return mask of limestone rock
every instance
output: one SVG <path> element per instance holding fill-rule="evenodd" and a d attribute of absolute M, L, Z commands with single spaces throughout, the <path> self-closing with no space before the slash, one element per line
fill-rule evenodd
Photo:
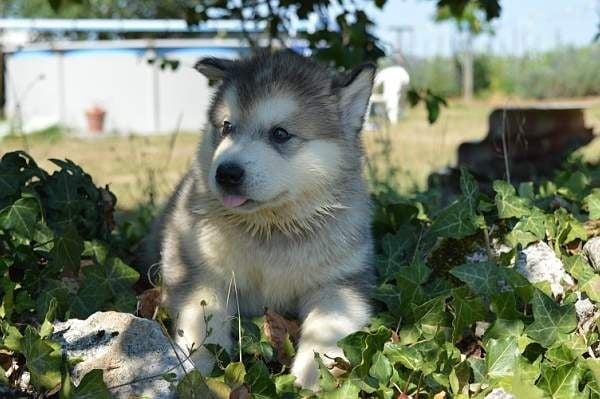
<path fill-rule="evenodd" d="M 583 250 L 584 253 L 587 257 L 590 263 L 596 271 L 600 270 L 600 236 L 591 239 L 584 245 Z"/>
<path fill-rule="evenodd" d="M 564 292 L 564 286 L 573 285 L 574 282 L 570 275 L 566 273 L 564 265 L 551 248 L 545 242 L 541 241 L 530 245 L 519 253 L 515 267 L 523 276 L 533 283 L 545 281 L 549 283 L 554 296 L 562 295 Z"/>
<path fill-rule="evenodd" d="M 502 388 L 494 388 L 489 394 L 485 396 L 485 399 L 516 399 L 516 397 L 512 394 L 508 392 L 507 392 Z"/>
<path fill-rule="evenodd" d="M 587 298 L 580 298 L 575 302 L 575 309 L 577 317 L 577 320 L 581 322 L 586 320 L 593 316 L 595 312 L 595 308 L 593 303 Z"/>
<path fill-rule="evenodd" d="M 53 338 L 58 341 L 69 358 L 82 358 L 82 362 L 76 364 L 72 372 L 72 379 L 76 385 L 86 373 L 94 369 L 103 369 L 104 379 L 115 398 L 124 398 L 144 396 L 159 399 L 174 397 L 174 387 L 161 376 L 166 373 L 174 373 L 178 379 L 193 369 L 192 361 L 187 360 L 183 350 L 177 348 L 177 356 L 174 351 L 175 346 L 163 333 L 158 323 L 151 320 L 139 318 L 130 314 L 115 312 L 96 312 L 85 320 L 73 319 L 55 323 Z"/>

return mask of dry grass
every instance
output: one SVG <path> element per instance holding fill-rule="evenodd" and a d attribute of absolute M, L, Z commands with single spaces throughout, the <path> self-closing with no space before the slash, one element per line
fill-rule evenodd
<path fill-rule="evenodd" d="M 427 121 L 424 106 L 414 109 L 397 125 L 385 131 L 366 132 L 364 138 L 366 151 L 375 161 L 379 174 L 386 174 L 390 170 L 397 170 L 396 184 L 400 190 L 406 191 L 415 188 L 425 188 L 429 174 L 446 166 L 456 164 L 458 146 L 465 141 L 479 141 L 487 135 L 488 115 L 494 107 L 528 103 L 523 101 L 502 99 L 490 99 L 485 101 L 476 101 L 469 104 L 459 101 L 451 102 L 449 108 L 443 110 L 439 120 L 431 126 Z M 586 116 L 587 125 L 593 126 L 596 134 L 600 136 L 600 98 L 569 101 L 571 103 L 583 104 L 587 107 Z M 595 141 L 580 151 L 587 160 L 600 161 L 600 139 Z M 389 157 L 383 155 L 387 150 Z"/>
<path fill-rule="evenodd" d="M 79 164 L 94 177 L 97 184 L 108 185 L 118 195 L 120 209 L 129 209 L 142 202 L 163 200 L 173 188 L 192 160 L 198 139 L 198 135 L 189 133 L 176 136 L 143 136 L 78 138 L 66 136 L 56 138 L 30 137 L 26 141 L 20 138 L 7 139 L 0 143 L 0 154 L 17 149 L 25 149 L 44 167 L 53 168 L 47 158 L 68 158 Z M 487 133 L 487 117 L 492 108 L 516 102 L 503 99 L 491 99 L 467 104 L 457 101 L 451 102 L 449 108 L 443 110 L 439 121 L 433 125 L 427 124 L 425 111 L 421 107 L 408 111 L 407 116 L 396 126 L 381 132 L 366 132 L 364 136 L 365 146 L 370 157 L 382 174 L 389 170 L 397 170 L 398 174 L 394 178 L 397 186 L 403 191 L 425 187 L 427 177 L 431 172 L 456 163 L 456 151 L 460 143 L 469 140 L 481 140 Z M 587 122 L 600 134 L 600 98 L 581 100 L 589 107 L 586 113 Z M 600 161 L 600 139 L 581 151 L 587 159 Z M 387 151 L 387 157 L 381 155 L 382 151 Z"/>

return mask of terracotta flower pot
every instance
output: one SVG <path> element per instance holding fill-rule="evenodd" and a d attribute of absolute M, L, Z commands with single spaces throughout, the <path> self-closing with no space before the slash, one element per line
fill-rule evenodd
<path fill-rule="evenodd" d="M 100 133 L 103 131 L 105 115 L 106 115 L 106 111 L 98 106 L 94 106 L 85 112 L 89 131 L 95 133 Z"/>

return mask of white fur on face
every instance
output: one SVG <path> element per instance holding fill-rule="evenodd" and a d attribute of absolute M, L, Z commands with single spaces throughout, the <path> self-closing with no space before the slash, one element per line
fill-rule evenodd
<path fill-rule="evenodd" d="M 253 139 L 241 136 L 236 138 L 226 137 L 220 144 L 215 152 L 211 168 L 209 185 L 213 192 L 220 193 L 215 180 L 216 170 L 221 163 L 232 162 L 238 164 L 245 170 L 244 194 L 249 198 L 258 202 L 266 203 L 284 195 L 287 200 L 293 200 L 306 194 L 315 193 L 337 176 L 341 157 L 341 150 L 336 142 L 325 140 L 314 140 L 304 143 L 299 150 L 288 159 L 283 156 L 267 143 L 262 140 Z"/>
<path fill-rule="evenodd" d="M 209 186 L 212 192 L 219 194 L 220 190 L 215 180 L 216 170 L 222 163 L 235 163 L 244 169 L 246 175 L 242 194 L 253 200 L 267 205 L 276 198 L 288 201 L 322 190 L 325 185 L 337 176 L 341 158 L 341 150 L 336 142 L 326 139 L 305 141 L 293 153 L 286 155 L 279 152 L 263 137 L 252 136 L 252 132 L 267 132 L 278 126 L 285 127 L 286 121 L 291 121 L 300 112 L 296 98 L 284 92 L 276 92 L 271 96 L 258 100 L 253 106 L 252 111 L 242 116 L 235 88 L 230 88 L 224 93 L 222 104 L 216 115 L 232 123 L 237 132 L 223 139 L 214 152 L 210 173 Z"/>
<path fill-rule="evenodd" d="M 289 188 L 291 193 L 297 195 L 314 190 L 316 187 L 320 187 L 329 182 L 337 176 L 341 158 L 341 150 L 338 144 L 334 142 L 326 140 L 313 140 L 304 144 L 297 154 L 291 158 L 289 168 L 294 174 L 294 181 L 293 186 Z"/>

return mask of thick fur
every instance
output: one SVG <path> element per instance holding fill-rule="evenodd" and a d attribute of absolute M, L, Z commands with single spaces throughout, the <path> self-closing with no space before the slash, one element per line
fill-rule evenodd
<path fill-rule="evenodd" d="M 285 314 L 294 314 L 302 320 L 301 337 L 292 369 L 298 385 L 314 389 L 318 380 L 314 352 L 320 353 L 325 361 L 343 354 L 335 344 L 342 337 L 365 326 L 370 316 L 368 292 L 375 276 L 372 261 L 372 239 L 370 229 L 370 202 L 361 174 L 362 147 L 359 135 L 372 84 L 374 68 L 368 64 L 347 74 L 340 74 L 316 62 L 287 51 L 263 54 L 236 61 L 204 59 L 196 67 L 209 78 L 222 80 L 209 111 L 209 125 L 202 137 L 196 161 L 181 182 L 156 225 L 154 242 L 160 252 L 164 304 L 175 322 L 176 340 L 181 346 L 198 348 L 202 343 L 217 343 L 230 352 L 234 349 L 229 327 L 237 311 L 235 297 L 229 290 L 234 277 L 242 315 L 261 315 L 266 307 Z M 215 181 L 216 167 L 225 162 L 236 162 L 244 167 L 247 175 L 240 193 L 253 201 L 232 210 L 223 205 L 223 191 Z M 213 365 L 212 356 L 201 347 L 192 358 L 202 373 L 209 373 Z M 280 146 L 268 140 L 272 127 L 283 127 L 294 137 Z M 232 133 L 224 137 L 219 133 L 225 119 L 233 125 Z M 204 320 L 211 314 L 207 327 Z"/>

